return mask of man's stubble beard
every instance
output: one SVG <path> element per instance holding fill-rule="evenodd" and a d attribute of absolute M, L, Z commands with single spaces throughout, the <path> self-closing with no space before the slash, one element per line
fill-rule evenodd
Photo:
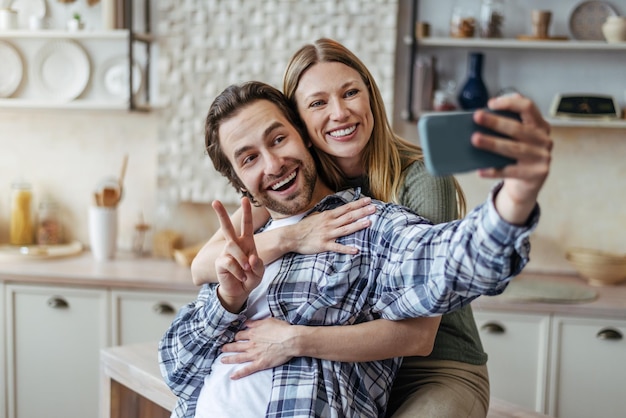
<path fill-rule="evenodd" d="M 255 199 L 268 210 L 288 216 L 299 214 L 310 207 L 317 180 L 317 173 L 313 161 L 311 164 L 300 164 L 301 169 L 298 175 L 304 177 L 304 183 L 300 191 L 292 195 L 285 201 L 281 201 L 269 198 L 266 192 Z"/>

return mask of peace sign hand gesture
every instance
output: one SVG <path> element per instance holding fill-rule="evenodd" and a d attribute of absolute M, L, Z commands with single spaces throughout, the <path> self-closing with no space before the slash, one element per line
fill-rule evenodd
<path fill-rule="evenodd" d="M 242 215 L 241 236 L 237 236 L 229 215 L 220 201 L 214 201 L 212 206 L 218 217 L 225 240 L 226 245 L 215 262 L 216 269 L 219 285 L 217 294 L 224 308 L 230 312 L 237 313 L 241 310 L 251 291 L 259 285 L 264 273 L 264 264 L 257 254 L 253 231 L 251 204 L 248 198 L 244 197 L 241 201 L 242 205 Z"/>

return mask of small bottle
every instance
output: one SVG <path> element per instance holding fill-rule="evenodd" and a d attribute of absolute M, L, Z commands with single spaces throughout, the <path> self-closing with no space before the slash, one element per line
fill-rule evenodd
<path fill-rule="evenodd" d="M 483 38 L 503 38 L 503 33 L 502 28 L 504 20 L 504 4 L 503 0 L 482 0 L 481 6 L 479 26 L 479 35 Z"/>
<path fill-rule="evenodd" d="M 412 112 L 415 117 L 419 117 L 420 114 L 425 111 L 431 110 L 432 106 L 432 102 L 436 80 L 436 62 L 434 56 L 419 56 L 416 61 L 414 77 L 413 92 Z"/>
<path fill-rule="evenodd" d="M 463 110 L 474 110 L 480 108 L 485 107 L 488 101 L 489 97 L 487 89 L 482 77 L 483 59 L 483 54 L 481 53 L 473 52 L 469 54 L 468 61 L 468 75 L 467 80 L 462 87 L 458 96 L 458 103 Z"/>
<path fill-rule="evenodd" d="M 62 243 L 62 227 L 58 215 L 58 205 L 54 200 L 47 198 L 40 202 L 38 212 L 37 245 L 56 245 Z"/>
<path fill-rule="evenodd" d="M 11 202 L 10 231 L 9 243 L 13 245 L 30 245 L 34 243 L 32 204 L 33 197 L 31 184 L 23 180 L 19 180 L 12 183 Z"/>

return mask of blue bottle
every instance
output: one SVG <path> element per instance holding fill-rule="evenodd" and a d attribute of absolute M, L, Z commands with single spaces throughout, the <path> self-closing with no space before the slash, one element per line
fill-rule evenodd
<path fill-rule="evenodd" d="M 460 107 L 464 110 L 472 110 L 485 107 L 489 98 L 487 90 L 482 78 L 483 53 L 469 53 L 468 72 L 468 78 L 459 93 L 458 100 Z"/>

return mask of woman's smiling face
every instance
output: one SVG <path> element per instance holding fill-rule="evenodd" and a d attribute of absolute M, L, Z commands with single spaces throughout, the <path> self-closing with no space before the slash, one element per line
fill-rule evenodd
<path fill-rule="evenodd" d="M 346 65 L 338 62 L 323 62 L 312 65 L 302 76 L 295 92 L 298 111 L 305 124 L 314 146 L 332 156 L 347 177 L 356 177 L 365 173 L 361 160 L 361 155 L 372 134 L 374 123 L 370 102 L 369 90 L 357 71 Z"/>

